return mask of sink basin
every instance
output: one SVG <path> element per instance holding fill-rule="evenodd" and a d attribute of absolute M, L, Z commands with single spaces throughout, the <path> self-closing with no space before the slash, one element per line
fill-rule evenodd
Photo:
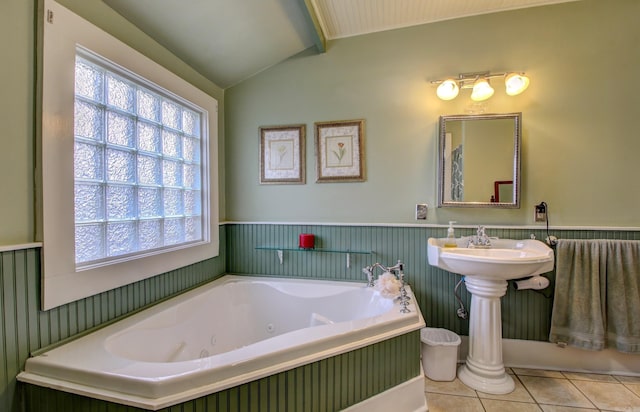
<path fill-rule="evenodd" d="M 486 279 L 505 280 L 516 279 L 548 272 L 554 269 L 554 257 L 553 250 L 544 243 L 533 239 L 518 240 L 504 239 L 492 239 L 492 246 L 488 248 L 466 248 L 467 239 L 463 238 L 457 240 L 458 247 L 444 247 L 445 239 L 429 238 L 428 243 L 428 259 L 430 264 L 460 275 L 481 277 Z"/>

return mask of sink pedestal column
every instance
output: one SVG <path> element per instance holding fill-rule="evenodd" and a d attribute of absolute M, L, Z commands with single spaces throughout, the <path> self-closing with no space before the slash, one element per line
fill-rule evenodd
<path fill-rule="evenodd" d="M 502 355 L 502 329 L 500 297 L 506 294 L 508 283 L 504 280 L 485 279 L 468 276 L 465 279 L 467 290 L 472 294 L 470 311 L 469 330 L 469 350 L 465 365 L 461 366 L 458 370 L 458 377 L 463 383 L 472 388 L 486 393 L 497 394 L 506 394 L 512 392 L 515 386 L 513 380 L 505 371 Z"/>

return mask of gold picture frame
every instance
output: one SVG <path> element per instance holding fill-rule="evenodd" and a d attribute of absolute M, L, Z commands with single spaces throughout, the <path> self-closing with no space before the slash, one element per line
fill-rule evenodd
<path fill-rule="evenodd" d="M 316 183 L 328 182 L 360 182 L 365 180 L 364 149 L 364 126 L 366 122 L 362 119 L 354 120 L 322 122 L 315 122 L 315 134 L 317 177 Z"/>
<path fill-rule="evenodd" d="M 306 184 L 305 158 L 305 150 L 306 128 L 305 124 L 296 124 L 298 125 L 264 126 L 259 128 L 260 144 L 260 184 Z"/>

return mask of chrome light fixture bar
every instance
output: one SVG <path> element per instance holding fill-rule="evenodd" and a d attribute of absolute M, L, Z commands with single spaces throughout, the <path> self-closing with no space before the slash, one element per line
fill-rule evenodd
<path fill-rule="evenodd" d="M 457 78 L 450 78 L 431 81 L 431 84 L 438 84 L 436 95 L 443 100 L 453 100 L 459 93 L 460 89 L 472 89 L 471 99 L 475 101 L 483 101 L 489 98 L 494 94 L 494 90 L 490 84 L 490 79 L 497 78 L 503 78 L 505 83 L 506 93 L 511 96 L 517 95 L 523 92 L 529 86 L 529 78 L 525 76 L 525 73 L 519 72 L 489 73 L 491 72 L 476 72 L 472 73 L 460 73 Z"/>

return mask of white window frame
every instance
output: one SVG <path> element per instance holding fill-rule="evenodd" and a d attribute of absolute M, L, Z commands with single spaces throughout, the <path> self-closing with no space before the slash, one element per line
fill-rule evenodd
<path fill-rule="evenodd" d="M 41 218 L 39 230 L 43 242 L 42 259 L 42 308 L 45 310 L 198 262 L 219 255 L 218 224 L 218 155 L 217 151 L 218 105 L 215 99 L 52 0 L 45 0 L 44 6 L 42 73 L 42 113 L 41 136 L 39 143 L 40 170 L 36 172 L 41 178 Z M 207 213 L 209 222 L 204 241 L 192 246 L 170 251 L 83 270 L 76 269 L 75 258 L 74 177 L 73 167 L 74 159 L 74 77 L 77 46 L 83 47 L 204 109 L 203 130 L 209 134 L 203 138 L 209 145 L 202 148 L 203 164 L 208 154 L 210 168 L 202 170 L 203 200 L 202 204 L 203 216 Z"/>

